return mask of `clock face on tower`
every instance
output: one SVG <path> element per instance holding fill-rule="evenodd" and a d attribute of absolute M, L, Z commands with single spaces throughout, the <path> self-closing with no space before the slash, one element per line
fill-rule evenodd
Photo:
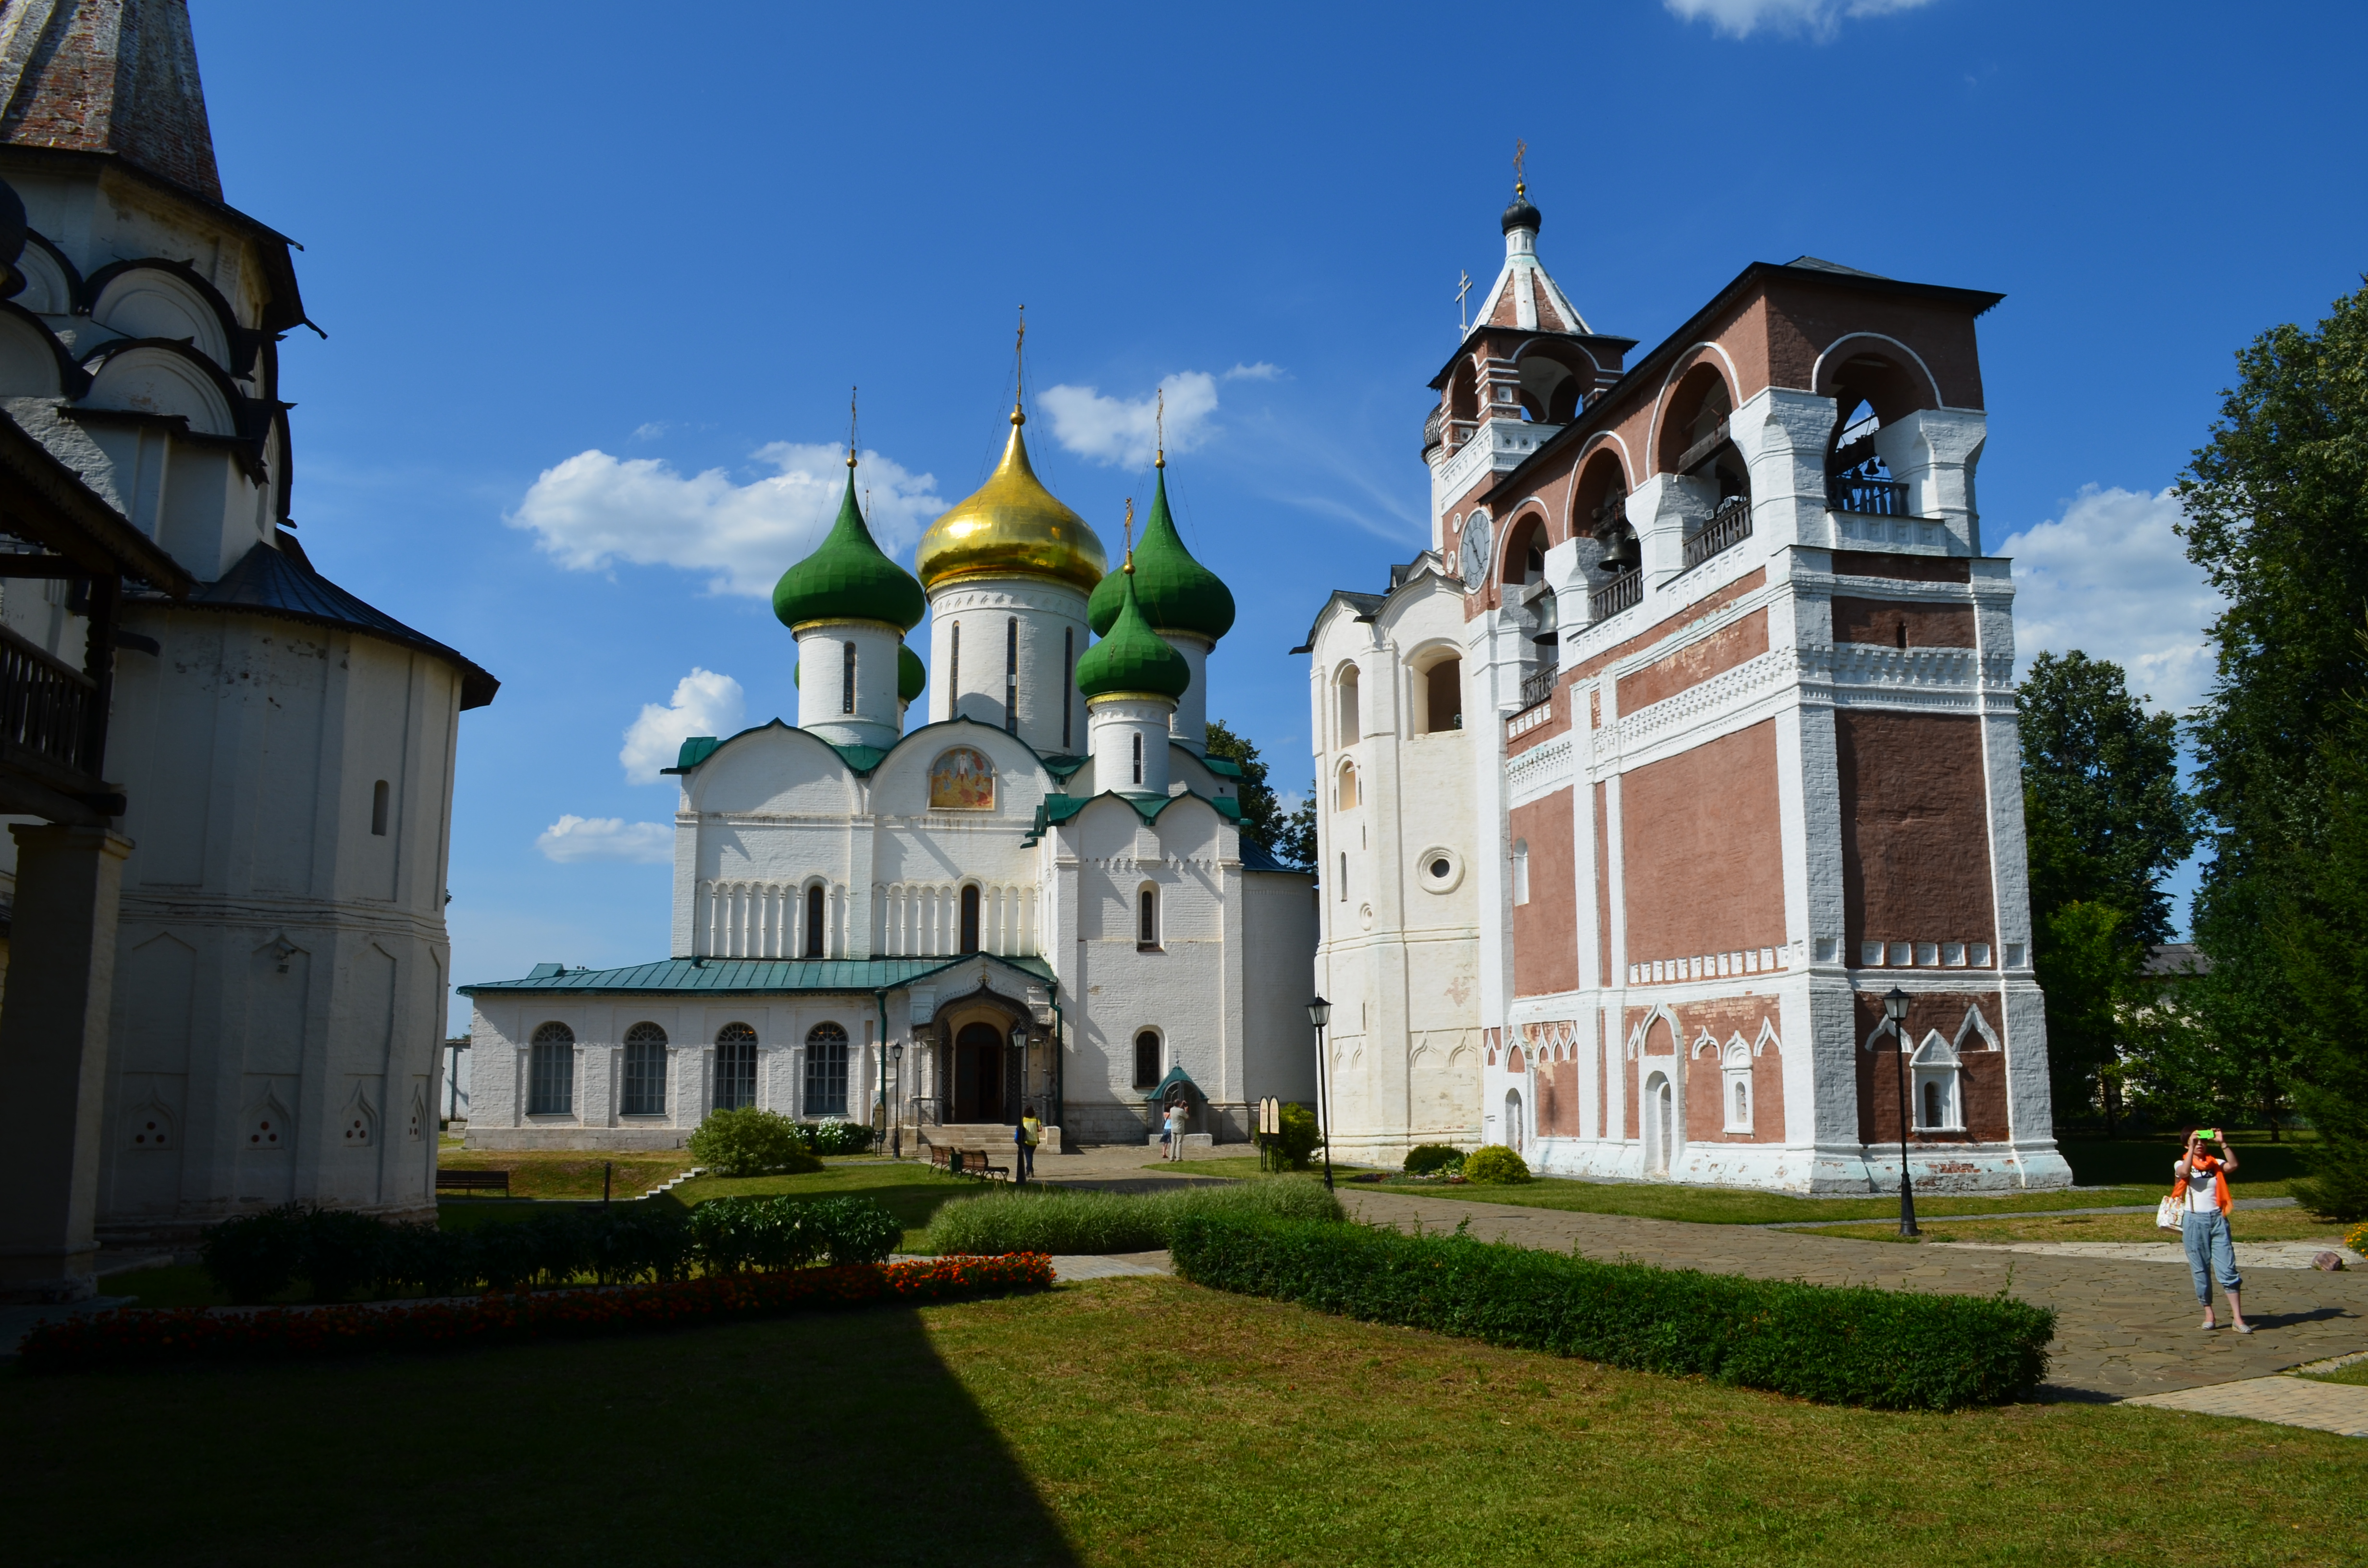
<path fill-rule="evenodd" d="M 1459 559 L 1462 579 L 1467 592 L 1477 591 L 1486 580 L 1490 556 L 1490 519 L 1486 511 L 1475 509 L 1465 520 L 1461 529 Z"/>

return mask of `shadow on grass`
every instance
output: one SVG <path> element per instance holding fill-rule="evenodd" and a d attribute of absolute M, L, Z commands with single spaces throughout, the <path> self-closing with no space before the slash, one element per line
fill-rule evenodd
<path fill-rule="evenodd" d="M 678 1563 L 943 1562 L 1064 1564 L 1077 1560 L 1012 1452 L 936 1350 L 920 1312 L 888 1309 L 535 1346 L 273 1368 L 40 1377 L 0 1371 L 0 1517 L 7 1517 L 12 1564 L 155 1562 L 163 1542 L 176 1563 L 224 1563 L 334 1555 L 339 1562 L 415 1563 L 446 1555 L 461 1539 L 472 1563 Z"/>

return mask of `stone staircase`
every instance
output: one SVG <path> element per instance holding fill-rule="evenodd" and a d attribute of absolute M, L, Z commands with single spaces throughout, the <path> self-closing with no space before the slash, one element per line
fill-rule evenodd
<path fill-rule="evenodd" d="M 679 1184 L 705 1174 L 706 1167 L 693 1166 L 661 1185 L 650 1189 L 642 1196 L 646 1199 L 662 1195 Z"/>

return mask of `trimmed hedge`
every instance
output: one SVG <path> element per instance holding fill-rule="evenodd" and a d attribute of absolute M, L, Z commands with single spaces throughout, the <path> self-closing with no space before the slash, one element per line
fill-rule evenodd
<path fill-rule="evenodd" d="M 1403 1168 L 1405 1173 L 1411 1176 L 1423 1176 L 1461 1170 L 1465 1159 L 1464 1152 L 1452 1146 L 1439 1144 L 1423 1144 L 1413 1147 L 1406 1155 Z"/>
<path fill-rule="evenodd" d="M 1947 1410 L 2012 1400 L 2044 1377 L 2055 1316 L 2051 1311 L 2015 1300 L 1824 1286 L 1594 1261 L 1454 1235 L 1414 1237 L 1385 1229 L 1271 1220 L 1205 1210 L 1178 1219 L 1169 1244 L 1178 1274 L 1201 1286 L 1303 1303 L 1328 1312 L 1634 1369 L 1772 1391 L 1823 1403 L 1894 1409 Z"/>
<path fill-rule="evenodd" d="M 810 1174 L 824 1168 L 807 1126 L 775 1112 L 752 1106 L 711 1111 L 688 1139 L 689 1153 L 714 1176 L 736 1178 L 769 1174 Z"/>
<path fill-rule="evenodd" d="M 695 1281 L 403 1306 L 303 1309 L 119 1311 L 40 1324 L 23 1341 L 20 1363 L 28 1372 L 63 1372 L 199 1361 L 246 1363 L 400 1350 L 432 1350 L 674 1327 L 883 1302 L 917 1304 L 1049 1288 L 1054 1279 L 1049 1260 L 1041 1256 L 860 1265 L 723 1276 Z"/>
<path fill-rule="evenodd" d="M 938 1209 L 927 1233 L 929 1250 L 941 1256 L 1034 1252 L 1068 1254 L 1148 1251 L 1168 1246 L 1171 1231 L 1181 1216 L 1197 1212 L 1336 1221 L 1343 1216 L 1336 1199 L 1318 1181 L 1285 1176 L 1134 1195 L 1101 1191 L 1020 1187 L 948 1203 Z"/>
<path fill-rule="evenodd" d="M 1508 1185 L 1526 1183 L 1533 1178 L 1523 1156 L 1506 1145 L 1482 1145 L 1464 1157 L 1459 1171 L 1466 1180 L 1476 1184 Z"/>
<path fill-rule="evenodd" d="M 900 1223 L 881 1203 L 860 1198 L 732 1197 L 708 1200 L 688 1212 L 671 1199 L 648 1199 L 613 1205 L 548 1205 L 525 1219 L 449 1232 L 431 1222 L 402 1225 L 362 1214 L 290 1204 L 220 1222 L 204 1233 L 200 1260 L 209 1275 L 238 1302 L 264 1301 L 302 1278 L 317 1301 L 342 1301 L 355 1293 L 452 1295 L 482 1289 L 501 1291 L 563 1285 L 587 1276 L 602 1284 L 666 1283 L 705 1274 L 794 1267 L 827 1261 L 837 1265 L 873 1264 L 887 1257 L 903 1233 Z"/>

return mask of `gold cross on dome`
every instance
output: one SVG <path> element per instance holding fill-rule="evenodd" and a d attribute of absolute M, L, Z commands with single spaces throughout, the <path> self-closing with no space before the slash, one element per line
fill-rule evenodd
<path fill-rule="evenodd" d="M 1469 331 L 1468 312 L 1468 295 L 1472 288 L 1472 282 L 1467 271 L 1460 270 L 1460 281 L 1456 294 L 1459 303 L 1460 330 L 1467 335 Z"/>
<path fill-rule="evenodd" d="M 1517 193 L 1522 192 L 1525 176 L 1524 168 L 1526 151 L 1526 142 L 1517 138 L 1517 147 L 1513 161 L 1513 165 L 1517 178 Z"/>

